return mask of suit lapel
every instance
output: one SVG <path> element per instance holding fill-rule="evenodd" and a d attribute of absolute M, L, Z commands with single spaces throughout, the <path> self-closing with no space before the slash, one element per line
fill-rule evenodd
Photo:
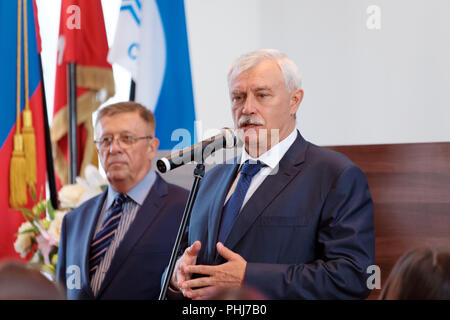
<path fill-rule="evenodd" d="M 87 217 L 83 218 L 85 228 L 83 229 L 88 231 L 88 237 L 81 237 L 83 242 L 81 244 L 82 249 L 80 253 L 83 261 L 81 265 L 82 283 L 82 287 L 85 291 L 87 295 L 93 298 L 94 296 L 90 283 L 89 270 L 89 265 L 90 247 L 92 238 L 93 238 L 99 216 L 103 207 L 104 202 L 107 194 L 107 190 L 99 196 L 93 201 L 95 201 L 92 207 L 95 211 L 87 211 Z"/>
<path fill-rule="evenodd" d="M 307 146 L 306 142 L 299 133 L 296 139 L 279 163 L 279 171 L 274 175 L 268 176 L 255 192 L 245 205 L 234 223 L 229 235 L 224 244 L 228 249 L 233 249 L 236 245 L 266 208 L 283 190 L 289 183 L 301 170 L 301 166 L 304 161 Z M 221 257 L 217 255 L 216 263 L 220 262 Z"/>
<path fill-rule="evenodd" d="M 225 169 L 222 173 L 218 178 L 216 184 L 217 188 L 211 191 L 212 198 L 213 197 L 217 196 L 217 201 L 213 201 L 212 205 L 209 211 L 208 226 L 207 257 L 212 260 L 216 255 L 216 245 L 219 225 L 222 213 L 223 207 L 224 202 L 227 195 L 236 175 L 239 165 L 235 164 L 236 165 L 226 165 Z"/>
<path fill-rule="evenodd" d="M 136 216 L 118 247 L 111 262 L 111 264 L 106 274 L 97 296 L 100 297 L 115 275 L 125 261 L 135 245 L 145 232 L 154 220 L 160 213 L 159 208 L 164 205 L 162 198 L 166 196 L 168 192 L 167 185 L 157 173 L 157 177 L 152 188 L 151 189 L 142 206 L 136 214 Z"/>

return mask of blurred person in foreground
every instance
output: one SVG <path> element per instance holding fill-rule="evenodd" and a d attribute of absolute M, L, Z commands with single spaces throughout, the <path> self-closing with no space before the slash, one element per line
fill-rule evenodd
<path fill-rule="evenodd" d="M 67 299 L 156 299 L 160 291 L 160 278 L 169 260 L 188 194 L 186 190 L 174 185 L 166 183 L 151 167 L 151 162 L 157 151 L 159 142 L 155 135 L 155 120 L 153 114 L 142 105 L 132 102 L 122 102 L 100 109 L 95 126 L 95 140 L 101 163 L 105 171 L 109 184 L 107 190 L 100 195 L 86 202 L 66 215 L 62 223 L 60 244 L 58 254 L 57 279 L 67 290 Z"/>
<path fill-rule="evenodd" d="M 300 75 L 294 62 L 277 50 L 269 49 L 244 54 L 235 61 L 228 75 L 229 92 L 234 123 L 243 143 L 242 154 L 233 164 L 220 164 L 211 169 L 201 181 L 197 199 L 193 208 L 183 254 L 178 260 L 170 284 L 168 298 L 178 298 L 207 299 L 213 296 L 222 288 L 252 286 L 270 299 L 359 299 L 367 297 L 370 292 L 367 286 L 367 267 L 374 264 L 375 248 L 373 205 L 365 174 L 344 155 L 315 145 L 305 140 L 296 128 L 296 113 L 303 98 Z"/>
<path fill-rule="evenodd" d="M 0 300 L 65 300 L 64 290 L 60 287 L 48 279 L 37 269 L 16 261 L 2 261 L 0 264 Z"/>
<path fill-rule="evenodd" d="M 417 248 L 409 251 L 399 258 L 391 272 L 385 285 L 380 295 L 380 300 L 450 300 L 450 248 L 433 248 L 427 247 L 425 248 Z"/>

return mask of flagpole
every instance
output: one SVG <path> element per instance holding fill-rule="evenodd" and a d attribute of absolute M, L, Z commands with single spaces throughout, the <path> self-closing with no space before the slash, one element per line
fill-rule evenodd
<path fill-rule="evenodd" d="M 43 116 L 44 122 L 44 128 L 46 152 L 46 156 L 47 178 L 49 186 L 51 204 L 54 209 L 58 209 L 58 203 L 56 187 L 53 159 L 52 147 L 51 143 L 49 125 L 48 121 L 47 106 L 45 91 L 45 87 L 43 73 L 41 54 L 39 52 L 38 57 L 39 63 L 42 88 Z"/>
<path fill-rule="evenodd" d="M 135 101 L 135 97 L 136 85 L 135 81 L 132 78 L 131 80 L 130 91 L 129 100 L 131 101 Z"/>
<path fill-rule="evenodd" d="M 68 134 L 69 156 L 69 172 L 68 172 L 70 184 L 75 184 L 78 171 L 77 165 L 78 161 L 77 152 L 77 108 L 76 79 L 76 63 L 71 62 L 67 64 L 68 90 L 68 117 L 69 129 Z"/>

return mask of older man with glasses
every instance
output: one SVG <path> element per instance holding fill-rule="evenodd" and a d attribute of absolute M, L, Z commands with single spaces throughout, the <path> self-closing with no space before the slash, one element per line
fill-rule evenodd
<path fill-rule="evenodd" d="M 152 169 L 151 162 L 157 151 L 159 142 L 154 136 L 155 128 L 155 120 L 153 114 L 142 105 L 132 102 L 123 102 L 108 106 L 100 110 L 95 125 L 95 141 L 102 165 L 106 173 L 109 185 L 104 193 L 88 201 L 65 216 L 62 224 L 60 245 L 58 255 L 57 280 L 67 289 L 67 299 L 157 299 L 160 289 L 160 280 L 164 269 L 168 262 L 188 194 L 186 190 L 167 183 Z"/>

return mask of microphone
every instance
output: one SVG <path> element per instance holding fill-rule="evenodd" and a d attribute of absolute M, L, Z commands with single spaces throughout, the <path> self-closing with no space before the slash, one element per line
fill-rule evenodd
<path fill-rule="evenodd" d="M 162 173 L 172 170 L 185 164 L 194 161 L 200 162 L 204 160 L 214 152 L 223 148 L 232 148 L 236 146 L 237 140 L 236 136 L 233 130 L 229 128 L 223 128 L 220 134 L 217 135 L 202 141 L 196 144 L 179 151 L 172 153 L 170 156 L 159 159 L 156 164 L 159 171 Z"/>

